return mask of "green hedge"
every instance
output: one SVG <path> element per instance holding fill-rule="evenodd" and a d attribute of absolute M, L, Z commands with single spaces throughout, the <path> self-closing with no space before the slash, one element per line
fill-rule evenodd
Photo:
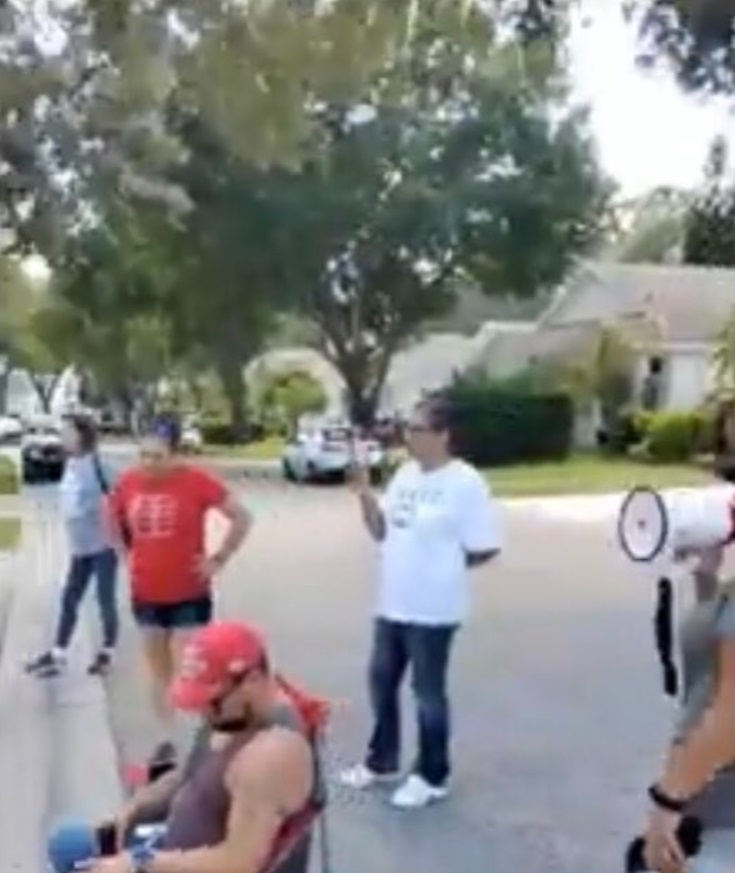
<path fill-rule="evenodd" d="M 447 391 L 455 413 L 454 434 L 456 453 L 479 466 L 497 466 L 517 463 L 564 459 L 570 454 L 573 439 L 574 409 L 572 400 L 566 394 L 529 394 L 492 384 L 458 382 Z"/>
<path fill-rule="evenodd" d="M 249 422 L 245 433 L 238 433 L 226 418 L 214 416 L 203 416 L 200 425 L 200 429 L 204 443 L 209 445 L 232 446 L 262 440 L 265 434 L 263 426 L 256 422 Z"/>
<path fill-rule="evenodd" d="M 701 412 L 693 411 L 683 412 L 669 411 L 665 412 L 648 413 L 641 421 L 644 437 L 645 453 L 651 461 L 664 463 L 687 461 L 700 451 L 706 441 L 707 419 Z"/>

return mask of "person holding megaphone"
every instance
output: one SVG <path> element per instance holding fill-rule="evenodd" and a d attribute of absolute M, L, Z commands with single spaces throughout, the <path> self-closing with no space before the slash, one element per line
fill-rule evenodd
<path fill-rule="evenodd" d="M 696 562 L 693 573 L 698 600 L 682 623 L 680 635 L 682 677 L 681 714 L 674 736 L 667 750 L 659 778 L 648 790 L 650 809 L 643 838 L 628 856 L 628 871 L 648 870 L 660 873 L 731 873 L 735 870 L 735 579 L 720 581 L 720 574 L 725 548 L 717 545 L 692 556 Z"/>

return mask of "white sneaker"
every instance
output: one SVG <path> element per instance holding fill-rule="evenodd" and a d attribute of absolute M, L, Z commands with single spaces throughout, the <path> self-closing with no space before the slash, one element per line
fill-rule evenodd
<path fill-rule="evenodd" d="M 417 809 L 425 807 L 435 802 L 445 799 L 448 795 L 448 789 L 444 786 L 434 786 L 417 774 L 412 774 L 406 780 L 394 793 L 390 800 L 392 806 L 402 809 Z"/>
<path fill-rule="evenodd" d="M 377 773 L 371 770 L 364 764 L 361 763 L 342 771 L 339 775 L 338 780 L 343 786 L 357 790 L 365 790 L 375 785 L 393 781 L 398 777 L 399 773 Z"/>

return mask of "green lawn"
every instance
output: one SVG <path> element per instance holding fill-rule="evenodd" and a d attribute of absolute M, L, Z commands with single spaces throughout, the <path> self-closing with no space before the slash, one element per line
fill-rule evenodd
<path fill-rule="evenodd" d="M 649 464 L 631 459 L 618 459 L 581 455 L 563 462 L 530 464 L 488 469 L 484 472 L 497 495 L 504 497 L 539 496 L 570 494 L 594 494 L 622 492 L 635 485 L 648 485 L 658 488 L 692 486 L 712 482 L 711 474 L 697 466 L 681 464 Z M 239 458 L 245 460 L 276 460 L 280 458 L 285 442 L 279 438 L 270 438 L 260 442 L 235 446 L 207 446 L 204 454 L 214 457 Z"/>
<path fill-rule="evenodd" d="M 286 441 L 279 437 L 272 437 L 262 441 L 237 445 L 205 445 L 204 450 L 204 455 L 212 457 L 239 458 L 253 460 L 276 460 L 280 458 Z"/>
<path fill-rule="evenodd" d="M 489 469 L 484 472 L 496 495 L 506 497 L 609 493 L 623 492 L 635 485 L 648 485 L 656 488 L 683 487 L 712 483 L 712 475 L 697 467 L 688 465 L 655 465 L 624 459 L 614 459 L 581 456 L 563 462 L 522 465 Z"/>
<path fill-rule="evenodd" d="M 22 530 L 22 521 L 20 518 L 8 517 L 0 517 L 0 553 L 12 551 L 20 545 Z"/>

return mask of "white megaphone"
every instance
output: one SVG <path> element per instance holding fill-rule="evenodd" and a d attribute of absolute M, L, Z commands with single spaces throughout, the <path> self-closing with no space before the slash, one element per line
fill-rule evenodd
<path fill-rule="evenodd" d="M 661 558 L 675 561 L 678 556 L 695 554 L 718 546 L 723 546 L 735 540 L 735 485 L 718 485 L 706 488 L 673 490 L 664 494 L 646 486 L 638 486 L 631 490 L 624 499 L 618 517 L 618 540 L 625 554 L 635 563 L 649 563 Z"/>
<path fill-rule="evenodd" d="M 623 551 L 635 563 L 657 564 L 658 597 L 654 619 L 655 642 L 662 669 L 665 693 L 672 697 L 678 693 L 679 683 L 674 651 L 673 568 L 691 556 L 735 542 L 735 486 L 725 484 L 699 489 L 682 489 L 663 494 L 647 486 L 634 487 L 626 496 L 620 508 L 617 525 L 618 540 Z"/>

